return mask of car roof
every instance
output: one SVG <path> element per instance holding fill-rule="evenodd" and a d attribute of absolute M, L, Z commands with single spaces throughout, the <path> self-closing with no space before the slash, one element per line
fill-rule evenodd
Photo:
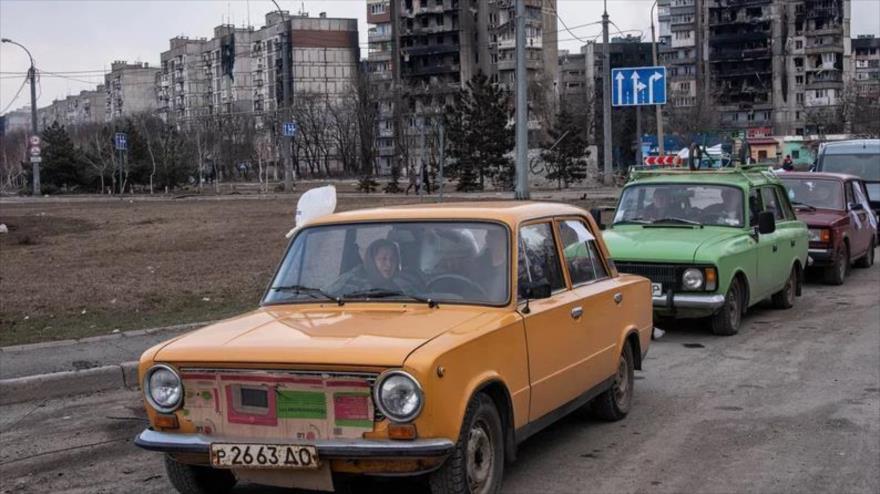
<path fill-rule="evenodd" d="M 860 139 L 858 140 L 835 141 L 823 143 L 822 148 L 824 154 L 873 154 L 880 153 L 880 139 Z"/>
<path fill-rule="evenodd" d="M 821 172 L 787 172 L 784 174 L 779 176 L 780 179 L 792 178 L 803 179 L 831 179 L 843 181 L 850 180 L 861 180 L 860 177 L 848 174 Z"/>
<path fill-rule="evenodd" d="M 336 213 L 315 219 L 307 226 L 342 223 L 379 221 L 448 220 L 457 220 L 498 221 L 514 226 L 524 221 L 555 216 L 564 216 L 585 215 L 585 210 L 574 206 L 560 203 L 521 201 L 474 201 L 472 202 L 459 202 L 403 205 L 364 209 Z"/>
<path fill-rule="evenodd" d="M 631 181 L 626 186 L 647 183 L 698 183 L 727 184 L 745 187 L 779 183 L 777 176 L 765 166 L 752 166 L 750 167 L 736 167 L 716 169 L 690 170 L 686 168 L 677 168 L 642 170 L 634 170 Z"/>

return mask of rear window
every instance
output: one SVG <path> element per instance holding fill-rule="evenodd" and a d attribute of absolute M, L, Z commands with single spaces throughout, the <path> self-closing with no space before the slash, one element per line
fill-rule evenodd
<path fill-rule="evenodd" d="M 827 154 L 823 155 L 819 171 L 825 172 L 849 174 L 857 176 L 868 181 L 880 181 L 880 154 L 866 154 Z"/>

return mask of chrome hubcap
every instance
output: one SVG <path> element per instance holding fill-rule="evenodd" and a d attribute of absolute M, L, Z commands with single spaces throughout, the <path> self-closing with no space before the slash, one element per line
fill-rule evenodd
<path fill-rule="evenodd" d="M 494 464 L 494 451 L 487 427 L 482 421 L 477 421 L 469 431 L 467 443 L 467 476 L 471 494 L 483 494 L 489 491 Z"/>

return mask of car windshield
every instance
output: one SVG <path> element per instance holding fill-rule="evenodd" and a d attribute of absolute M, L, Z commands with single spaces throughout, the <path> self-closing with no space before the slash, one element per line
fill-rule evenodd
<path fill-rule="evenodd" d="M 677 183 L 671 184 L 634 185 L 626 188 L 623 192 L 613 224 L 637 223 L 642 224 L 680 224 L 743 227 L 743 191 L 739 188 L 730 186 Z"/>
<path fill-rule="evenodd" d="M 509 298 L 509 234 L 507 229 L 497 224 L 485 222 L 386 222 L 319 226 L 304 229 L 295 237 L 264 300 L 267 305 L 325 300 L 340 303 L 351 301 L 415 301 L 437 303 L 443 302 L 488 305 L 504 305 Z"/>
<path fill-rule="evenodd" d="M 834 180 L 820 180 L 809 178 L 797 178 L 783 177 L 782 181 L 788 191 L 789 198 L 795 206 L 802 205 L 816 208 L 837 209 L 844 209 L 843 187 L 841 182 Z"/>
<path fill-rule="evenodd" d="M 825 154 L 822 158 L 821 168 L 820 171 L 825 172 L 848 174 L 857 176 L 867 181 L 880 181 L 880 155 L 869 153 L 862 154 Z"/>

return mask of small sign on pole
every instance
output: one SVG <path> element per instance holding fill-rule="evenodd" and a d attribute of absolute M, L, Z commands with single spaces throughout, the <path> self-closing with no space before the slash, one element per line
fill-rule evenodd
<path fill-rule="evenodd" d="M 33 163 L 41 163 L 42 161 L 42 160 L 41 156 L 37 155 L 38 156 L 31 156 L 30 158 L 30 162 Z"/>
<path fill-rule="evenodd" d="M 122 132 L 117 132 L 114 139 L 115 145 L 115 149 L 121 151 L 127 150 L 127 135 Z"/>
<path fill-rule="evenodd" d="M 41 138 L 37 135 L 33 135 L 29 137 L 29 143 L 30 147 L 39 147 L 41 143 Z"/>
<path fill-rule="evenodd" d="M 29 153 L 31 157 L 37 157 L 41 155 L 41 148 L 38 146 L 31 146 L 29 149 Z"/>
<path fill-rule="evenodd" d="M 284 137 L 292 137 L 296 134 L 297 126 L 295 122 L 284 122 L 282 132 Z"/>

